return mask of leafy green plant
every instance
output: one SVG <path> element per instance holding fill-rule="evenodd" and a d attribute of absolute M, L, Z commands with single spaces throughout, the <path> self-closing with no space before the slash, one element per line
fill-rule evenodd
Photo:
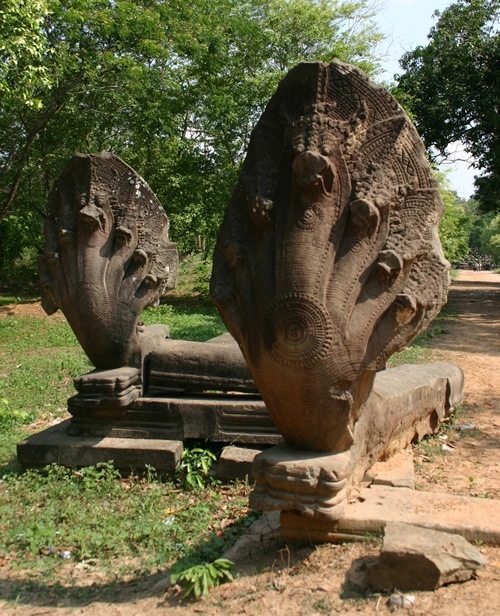
<path fill-rule="evenodd" d="M 25 411 L 11 408 L 9 400 L 5 398 L 0 398 L 0 427 L 4 428 L 9 427 L 16 425 L 21 425 L 26 423 L 30 421 L 31 417 L 29 413 Z"/>
<path fill-rule="evenodd" d="M 220 558 L 212 562 L 203 563 L 185 568 L 184 566 L 178 568 L 175 565 L 172 570 L 171 579 L 172 583 L 180 583 L 184 590 L 184 598 L 193 595 L 196 600 L 206 597 L 210 589 L 225 582 L 235 580 L 230 570 L 235 564 L 228 559 Z"/>
<path fill-rule="evenodd" d="M 213 464 L 217 459 L 214 453 L 209 450 L 198 447 L 190 448 L 186 448 L 181 455 L 181 460 L 178 473 L 182 484 L 184 488 L 190 490 L 203 488 L 207 485 L 209 477 L 208 474 Z"/>

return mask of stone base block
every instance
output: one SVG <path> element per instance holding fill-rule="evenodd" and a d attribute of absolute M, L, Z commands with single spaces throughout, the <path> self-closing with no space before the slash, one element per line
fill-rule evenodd
<path fill-rule="evenodd" d="M 248 449 L 240 447 L 230 446 L 226 446 L 222 451 L 215 470 L 215 474 L 217 478 L 223 481 L 229 481 L 239 479 L 250 479 L 253 477 L 252 472 L 252 466 L 255 456 L 263 451 L 259 449 Z"/>
<path fill-rule="evenodd" d="M 150 397 L 142 397 L 125 409 L 121 409 L 119 418 L 108 410 L 101 413 L 90 408 L 75 411 L 69 429 L 71 434 L 77 436 L 111 436 L 130 439 L 143 438 L 178 440 L 183 441 L 192 439 L 220 443 L 240 443 L 246 445 L 273 445 L 284 440 L 278 432 L 260 396 L 243 394 L 225 395 L 178 395 L 162 398 Z"/>
<path fill-rule="evenodd" d="M 151 439 L 127 439 L 108 437 L 77 437 L 68 435 L 67 431 L 69 420 L 31 436 L 17 445 L 18 462 L 24 467 L 43 467 L 53 462 L 67 466 L 81 467 L 94 465 L 101 462 L 113 462 L 115 467 L 125 473 L 145 471 L 148 465 L 160 472 L 173 473 L 178 466 L 183 449 L 182 441 Z"/>
<path fill-rule="evenodd" d="M 257 510 L 267 511 L 276 510 L 296 510 L 308 517 L 334 519 L 341 517 L 345 507 L 348 476 L 351 460 L 349 452 L 330 454 L 298 450 L 281 443 L 256 456 L 253 465 L 253 474 L 256 481 L 255 487 L 250 496 L 250 507 Z"/>

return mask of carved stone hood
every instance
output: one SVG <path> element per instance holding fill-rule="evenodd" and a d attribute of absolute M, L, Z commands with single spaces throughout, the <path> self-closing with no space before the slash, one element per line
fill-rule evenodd
<path fill-rule="evenodd" d="M 328 452 L 346 451 L 352 443 L 353 429 L 376 374 L 391 354 L 403 348 L 435 317 L 446 300 L 449 265 L 443 256 L 437 231 L 442 208 L 437 187 L 418 134 L 398 103 L 357 68 L 335 61 L 330 64 L 315 63 L 299 64 L 283 79 L 253 131 L 246 159 L 218 236 L 211 287 L 212 296 L 229 330 L 239 343 L 258 388 L 276 424 L 288 442 L 296 447 Z"/>

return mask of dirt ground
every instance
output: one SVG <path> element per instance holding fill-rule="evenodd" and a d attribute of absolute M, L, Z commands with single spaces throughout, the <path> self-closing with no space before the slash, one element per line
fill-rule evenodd
<path fill-rule="evenodd" d="M 196 603 L 182 602 L 173 588 L 166 591 L 168 572 L 153 575 L 149 579 L 122 584 L 113 602 L 82 604 L 59 603 L 55 597 L 53 604 L 5 606 L 1 614 L 14 615 L 69 614 L 136 616 L 149 613 L 185 616 L 193 614 L 299 615 L 389 613 L 388 597 L 354 585 L 348 571 L 362 559 L 379 554 L 380 541 L 372 540 L 359 543 L 302 547 L 272 546 L 260 560 L 247 564 L 236 582 L 214 589 L 207 600 Z M 431 448 L 424 444 L 415 448 L 417 489 L 500 499 L 500 275 L 489 272 L 460 271 L 451 289 L 448 307 L 449 318 L 437 328 L 432 340 L 432 359 L 457 363 L 465 373 L 464 405 L 457 410 L 452 427 L 444 431 L 442 441 L 435 441 Z M 487 563 L 474 580 L 441 588 L 433 592 L 414 592 L 414 606 L 408 613 L 423 615 L 486 616 L 500 613 L 500 547 L 478 546 Z M 27 310 L 39 311 L 38 305 L 32 304 Z M 24 308 L 10 307 L 13 312 Z"/>

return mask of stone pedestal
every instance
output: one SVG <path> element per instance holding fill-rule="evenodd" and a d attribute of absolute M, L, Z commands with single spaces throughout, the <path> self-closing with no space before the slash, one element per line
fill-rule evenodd
<path fill-rule="evenodd" d="M 88 437 L 69 436 L 67 428 L 70 421 L 64 421 L 24 440 L 17 447 L 18 462 L 24 467 L 41 467 L 55 463 L 71 467 L 92 466 L 102 462 L 111 462 L 124 474 L 146 471 L 148 467 L 154 467 L 158 472 L 172 474 L 178 467 L 183 450 L 183 443 L 177 440 L 155 439 L 128 439 L 113 437 Z"/>
<path fill-rule="evenodd" d="M 336 520 L 342 516 L 345 508 L 351 458 L 348 452 L 333 455 L 297 450 L 284 444 L 280 444 L 254 457 L 253 472 L 256 485 L 250 497 L 250 507 L 259 510 L 294 510 L 309 518 Z"/>
<path fill-rule="evenodd" d="M 352 428 L 354 444 L 347 451 L 330 454 L 299 450 L 283 444 L 270 448 L 255 457 L 253 469 L 256 485 L 250 497 L 250 507 L 264 511 L 279 510 L 283 512 L 282 523 L 295 538 L 328 537 L 336 522 L 344 515 L 351 490 L 360 485 L 366 472 L 379 460 L 384 460 L 426 435 L 435 433 L 443 420 L 449 416 L 453 407 L 461 401 L 463 390 L 463 374 L 460 368 L 452 364 L 442 362 L 433 364 L 402 366 L 377 373 L 372 391 L 363 408 L 361 417 Z"/>

